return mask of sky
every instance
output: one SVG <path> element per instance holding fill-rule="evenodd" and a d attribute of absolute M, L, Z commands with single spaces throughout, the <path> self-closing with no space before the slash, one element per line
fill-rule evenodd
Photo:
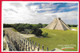
<path fill-rule="evenodd" d="M 10 24 L 19 23 L 23 23 L 36 24 L 40 23 L 44 24 L 48 24 L 54 20 L 54 18 L 60 18 L 67 24 L 78 24 L 78 2 L 30 2 L 24 1 L 26 2 L 22 1 L 3 1 L 2 4 L 2 13 L 3 23 Z"/>

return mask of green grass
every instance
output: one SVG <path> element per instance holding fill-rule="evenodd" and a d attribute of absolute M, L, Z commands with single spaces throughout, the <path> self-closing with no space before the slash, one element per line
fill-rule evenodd
<path fill-rule="evenodd" d="M 71 27 L 71 29 L 76 29 L 77 31 L 78 27 Z"/>
<path fill-rule="evenodd" d="M 74 49 L 65 49 L 64 51 L 77 51 L 77 36 L 78 36 L 77 31 L 70 31 L 70 30 L 62 31 L 62 30 L 49 30 L 49 29 L 44 29 L 45 28 L 41 29 L 43 31 L 43 33 L 46 32 L 48 33 L 48 37 L 47 38 L 36 38 L 36 37 L 30 38 L 31 40 L 34 40 L 35 42 L 40 43 L 40 45 L 44 45 L 45 48 L 44 48 L 46 50 L 47 47 L 49 48 L 49 50 L 55 49 L 54 48 L 58 48 L 61 49 L 62 47 L 65 47 L 63 45 L 69 45 L 69 47 L 74 47 Z M 71 44 L 73 44 L 72 46 Z M 74 46 L 75 45 L 75 46 Z M 67 46 L 68 47 L 68 46 Z M 41 48 L 41 47 L 40 48 Z"/>

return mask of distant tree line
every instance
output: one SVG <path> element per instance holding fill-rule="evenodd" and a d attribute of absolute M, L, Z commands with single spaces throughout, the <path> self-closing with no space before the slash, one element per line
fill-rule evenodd
<path fill-rule="evenodd" d="M 37 28 L 43 28 L 47 26 L 49 24 L 40 24 L 42 23 L 36 24 L 24 24 L 18 23 L 20 24 L 3 24 L 3 25 L 4 28 L 9 27 L 15 27 L 20 26 L 24 26 L 23 29 L 26 25 L 27 28 L 29 28 L 33 26 Z"/>
<path fill-rule="evenodd" d="M 68 24 L 69 27 L 77 27 L 79 25 L 72 25 Z"/>
<path fill-rule="evenodd" d="M 43 24 L 39 23 L 40 24 L 4 24 L 3 26 L 4 28 L 8 27 L 12 27 L 18 31 L 24 34 L 35 34 L 37 36 L 42 36 L 46 37 L 47 35 L 46 36 L 47 33 L 42 35 L 42 31 L 43 30 L 39 29 L 47 26 L 47 24 Z"/>
<path fill-rule="evenodd" d="M 38 23 L 40 24 L 4 24 L 3 26 L 4 28 L 8 27 L 12 27 L 21 33 L 26 34 L 35 34 L 37 36 L 43 36 L 45 37 L 49 34 L 47 33 L 42 34 L 42 30 L 39 28 L 43 28 L 47 26 L 49 24 L 44 24 Z M 68 24 L 69 27 L 77 27 L 77 25 L 70 25 Z"/>
<path fill-rule="evenodd" d="M 3 24 L 3 28 L 9 27 L 13 27 L 12 26 L 11 24 Z"/>

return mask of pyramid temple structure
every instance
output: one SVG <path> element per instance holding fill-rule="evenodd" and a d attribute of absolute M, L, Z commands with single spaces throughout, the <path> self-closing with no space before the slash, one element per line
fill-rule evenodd
<path fill-rule="evenodd" d="M 61 18 L 55 18 L 52 22 L 45 27 L 45 28 L 49 29 L 58 30 L 71 30 L 69 26 L 62 21 Z"/>

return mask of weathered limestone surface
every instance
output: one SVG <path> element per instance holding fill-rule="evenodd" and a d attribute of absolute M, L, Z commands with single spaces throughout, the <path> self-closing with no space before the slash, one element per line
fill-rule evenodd
<path fill-rule="evenodd" d="M 61 20 L 61 18 L 55 18 L 49 25 L 44 28 L 50 29 L 61 30 L 70 30 L 70 27 Z"/>

